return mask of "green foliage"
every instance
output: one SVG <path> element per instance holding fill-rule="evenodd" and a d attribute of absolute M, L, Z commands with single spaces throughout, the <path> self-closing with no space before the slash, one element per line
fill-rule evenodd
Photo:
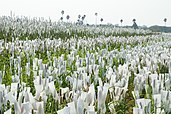
<path fill-rule="evenodd" d="M 169 69 L 167 65 L 163 65 L 160 63 L 158 63 L 158 74 L 161 73 L 162 74 L 169 73 Z"/>
<path fill-rule="evenodd" d="M 27 76 L 27 79 L 26 86 L 31 88 L 30 92 L 34 95 L 35 95 L 36 91 L 34 85 L 34 81 L 33 83 L 34 79 L 33 72 L 31 69 L 30 76 Z M 32 67 L 31 66 L 31 68 L 32 68 Z"/>
<path fill-rule="evenodd" d="M 12 76 L 10 72 L 9 67 L 6 67 L 7 71 L 6 69 L 5 74 L 2 80 L 2 84 L 5 84 L 7 87 L 7 85 L 11 85 L 12 81 Z"/>
<path fill-rule="evenodd" d="M 58 104 L 58 102 L 54 100 L 52 95 L 49 95 L 47 101 L 47 103 L 45 105 L 45 109 L 44 109 L 46 114 L 50 114 L 48 113 L 53 114 L 57 114 L 57 110 L 59 109 Z"/>
<path fill-rule="evenodd" d="M 6 85 L 10 85 L 12 81 L 12 75 L 10 71 L 10 65 L 9 64 L 10 60 L 9 57 L 10 59 L 9 51 L 7 50 L 3 50 L 3 52 L 1 52 L 0 57 L 0 68 L 3 72 L 4 70 L 5 75 L 4 73 L 4 76 L 2 80 L 2 83 Z"/>
<path fill-rule="evenodd" d="M 133 98 L 132 91 L 134 91 L 134 80 L 135 76 L 133 71 L 131 71 L 131 76 L 129 78 L 128 86 L 128 90 L 125 97 L 126 104 L 128 109 L 126 110 L 130 113 L 134 112 L 133 111 L 133 107 L 135 106 L 135 99 Z"/>
<path fill-rule="evenodd" d="M 115 37 L 123 37 L 127 39 L 130 36 L 143 36 L 148 34 L 126 31 L 114 31 L 114 28 L 99 26 L 95 27 L 89 26 L 78 26 L 70 24 L 55 24 L 50 26 L 46 23 L 43 27 L 43 30 L 39 28 L 34 30 L 30 32 L 29 27 L 22 27 L 20 34 L 16 34 L 16 29 L 10 26 L 8 32 L 2 27 L 0 27 L 0 38 L 5 40 L 7 42 L 11 42 L 13 38 L 15 39 L 17 38 L 24 41 L 28 39 L 32 40 L 36 39 L 47 40 L 43 38 L 57 39 L 61 38 L 60 39 L 65 42 L 71 39 L 77 41 L 82 38 L 84 39 L 102 37 L 106 38 Z M 53 61 L 53 57 L 59 58 L 62 55 L 64 55 L 64 59 L 67 63 L 66 64 L 66 72 L 60 74 L 60 75 L 56 74 L 53 76 L 55 88 L 59 94 L 60 90 L 60 87 L 70 87 L 70 83 L 66 79 L 67 76 L 71 76 L 77 69 L 76 64 L 76 60 L 73 60 L 69 66 L 68 60 L 68 56 L 72 49 L 67 49 L 65 44 L 60 47 L 56 48 L 56 50 L 52 47 L 48 48 L 46 47 L 42 51 L 41 46 L 37 48 L 34 54 L 28 52 L 29 56 L 29 61 L 26 56 L 27 52 L 20 52 L 16 50 L 14 52 L 14 58 L 16 58 L 20 55 L 22 55 L 21 61 L 21 65 L 22 71 L 21 69 L 20 85 L 22 82 L 26 83 L 26 87 L 31 87 L 31 92 L 34 97 L 36 92 L 34 84 L 33 65 L 33 60 L 35 57 L 41 59 L 43 64 L 51 65 L 51 61 Z M 115 50 L 120 51 L 127 48 L 128 45 L 132 48 L 140 44 L 138 41 L 131 43 L 125 43 L 117 41 L 105 42 L 94 43 L 95 47 L 82 46 L 82 44 L 76 44 L 75 48 L 78 49 L 75 54 L 82 58 L 86 57 L 87 52 L 95 54 L 95 53 L 99 53 L 99 50 L 106 49 L 107 51 L 111 51 Z M 111 99 L 109 94 L 108 94 L 105 102 L 107 113 L 109 113 L 109 109 L 108 104 L 109 102 L 113 101 L 116 114 L 121 114 L 132 113 L 133 108 L 135 105 L 135 101 L 131 92 L 134 90 L 134 75 L 133 70 L 129 79 L 128 90 L 122 99 L 118 101 Z M 2 79 L 2 83 L 7 86 L 11 85 L 12 81 L 12 75 L 14 75 L 15 69 L 13 64 L 10 69 L 10 58 L 12 54 L 8 49 L 4 49 L 0 55 L 0 70 L 5 73 Z M 61 109 L 66 106 L 68 102 L 65 98 L 59 106 L 58 101 L 54 100 L 52 94 L 49 94 L 47 98 L 44 109 L 46 114 L 56 114 L 57 110 Z M 100 78 L 103 83 L 108 82 L 106 78 L 106 67 L 109 63 L 108 59 L 106 55 L 102 58 L 104 62 L 104 67 L 100 66 L 98 74 L 98 78 Z M 124 65 L 126 61 L 124 57 L 114 56 L 112 61 L 113 63 L 111 67 L 116 67 L 116 70 L 120 65 Z M 99 85 L 99 81 L 96 81 L 96 77 L 94 71 L 91 75 L 88 71 L 87 73 L 88 77 L 90 74 L 90 82 L 94 84 L 94 88 L 97 96 L 97 92 L 98 92 L 97 88 Z M 150 97 L 152 100 L 152 89 L 148 80 L 149 87 L 147 91 L 143 90 L 140 97 L 144 98 Z M 14 105 L 10 106 L 9 101 L 8 100 L 7 105 L 3 105 L 0 114 L 2 114 L 10 108 L 12 108 L 12 113 L 14 113 Z M 165 65 L 159 64 L 158 73 L 168 73 L 168 67 Z M 30 62 L 30 77 L 26 73 L 26 63 Z M 97 56 L 95 56 L 95 64 L 99 65 Z M 17 99 L 20 91 L 21 93 L 20 87 L 17 91 Z M 95 101 L 95 109 L 97 112 L 97 101 Z M 86 65 L 85 59 L 83 61 L 83 67 L 87 66 Z M 146 46 L 148 42 L 143 42 L 142 46 Z M 47 51 L 49 52 L 50 56 L 48 56 Z M 42 101 L 41 97 L 38 101 Z M 141 64 L 141 69 L 143 66 Z M 154 102 L 151 103 L 154 105 Z M 151 109 L 152 111 L 155 109 Z M 11 71 L 12 68 L 12 72 Z"/>
<path fill-rule="evenodd" d="M 114 106 L 116 113 L 117 114 L 125 114 L 126 112 L 127 109 L 128 111 L 127 107 L 128 109 L 125 99 L 121 99 L 123 100 L 116 101 L 114 102 L 115 108 Z"/>
<path fill-rule="evenodd" d="M 55 80 L 54 82 L 55 88 L 58 92 L 60 89 L 60 82 L 59 84 L 58 80 Z"/>

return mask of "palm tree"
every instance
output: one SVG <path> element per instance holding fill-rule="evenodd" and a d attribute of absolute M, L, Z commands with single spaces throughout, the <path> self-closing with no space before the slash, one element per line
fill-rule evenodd
<path fill-rule="evenodd" d="M 83 15 L 83 16 L 85 20 L 86 15 Z"/>
<path fill-rule="evenodd" d="M 63 21 L 63 17 L 61 17 L 60 20 Z"/>
<path fill-rule="evenodd" d="M 86 15 L 83 15 L 82 18 L 80 14 L 78 17 L 81 25 L 82 23 L 83 25 Z M 81 19 L 83 21 L 80 21 L 80 17 Z"/>
<path fill-rule="evenodd" d="M 80 21 L 81 16 L 79 13 L 78 18 Z"/>
<path fill-rule="evenodd" d="M 100 20 L 102 25 L 103 19 L 102 17 Z"/>
<path fill-rule="evenodd" d="M 62 17 L 61 16 L 60 20 L 63 21 L 64 10 L 61 11 Z"/>
<path fill-rule="evenodd" d="M 64 10 L 61 11 L 62 17 L 64 14 Z"/>
<path fill-rule="evenodd" d="M 82 19 L 83 22 L 84 20 L 84 16 L 80 19 Z"/>
<path fill-rule="evenodd" d="M 123 20 L 122 18 L 120 21 L 121 22 L 121 26 L 122 26 Z"/>
<path fill-rule="evenodd" d="M 136 23 L 136 19 L 133 19 L 133 23 L 132 27 L 135 29 L 138 29 L 138 25 Z"/>
<path fill-rule="evenodd" d="M 165 25 L 166 27 L 167 18 L 164 18 Z"/>
<path fill-rule="evenodd" d="M 66 19 L 69 20 L 70 16 L 68 15 L 67 14 Z"/>
<path fill-rule="evenodd" d="M 78 17 L 78 21 L 77 19 L 79 25 L 80 25 L 80 21 L 81 15 L 79 13 Z"/>
<path fill-rule="evenodd" d="M 136 21 L 136 19 L 133 19 L 134 24 Z"/>
<path fill-rule="evenodd" d="M 82 17 L 82 21 L 84 21 L 84 20 L 86 16 L 87 15 L 83 15 Z"/>
<path fill-rule="evenodd" d="M 96 18 L 95 23 L 96 26 L 97 24 L 97 19 L 98 13 L 95 13 Z"/>

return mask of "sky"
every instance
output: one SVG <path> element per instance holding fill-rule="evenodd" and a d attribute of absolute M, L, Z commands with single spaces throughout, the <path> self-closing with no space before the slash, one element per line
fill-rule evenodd
<path fill-rule="evenodd" d="M 109 23 L 116 24 L 120 24 L 120 20 L 123 19 L 123 24 L 121 25 L 131 25 L 133 24 L 132 20 L 135 18 L 138 25 L 142 26 L 143 25 L 149 26 L 156 25 L 160 25 L 164 26 L 165 24 L 163 20 L 167 17 L 167 21 L 166 25 L 171 27 L 171 0 L 0 0 L 0 16 L 4 15 L 8 16 L 10 15 L 10 11 L 12 11 L 15 16 L 27 16 L 32 18 L 33 17 L 44 17 L 45 19 L 49 19 L 49 18 L 54 21 L 58 21 L 60 19 L 61 15 L 61 11 L 64 10 L 64 21 L 66 21 L 66 16 L 70 14 L 70 21 L 77 21 L 79 13 L 81 16 L 86 15 L 85 21 L 91 24 L 95 23 L 95 19 L 96 19 L 95 15 L 96 11 L 98 14 L 97 18 L 98 22 L 96 23 L 100 23 L 100 18 L 103 18 L 103 24 Z"/>

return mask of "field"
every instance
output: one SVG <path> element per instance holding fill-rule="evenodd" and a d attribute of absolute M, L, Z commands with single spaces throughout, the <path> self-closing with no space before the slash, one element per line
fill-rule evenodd
<path fill-rule="evenodd" d="M 79 25 L 63 22 L 51 22 L 51 20 L 45 20 L 42 18 L 29 19 L 26 17 L 21 18 L 4 16 L 0 18 L 0 114 L 70 114 L 167 114 L 171 113 L 171 34 L 161 33 L 154 33 L 148 30 L 137 29 L 108 26 L 95 26 Z"/>

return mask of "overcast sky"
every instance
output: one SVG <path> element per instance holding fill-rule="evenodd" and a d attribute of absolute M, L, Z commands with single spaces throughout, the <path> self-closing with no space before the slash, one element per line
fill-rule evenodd
<path fill-rule="evenodd" d="M 154 25 L 164 25 L 163 19 L 167 17 L 167 26 L 171 26 L 171 0 L 0 0 L 0 15 L 10 15 L 10 11 L 14 11 L 15 15 L 21 16 L 21 15 L 33 17 L 44 17 L 48 19 L 49 17 L 53 20 L 58 20 L 61 16 L 61 10 L 65 11 L 64 17 L 66 17 L 66 15 L 70 15 L 70 20 L 72 21 L 76 21 L 78 16 L 78 14 L 83 15 L 85 14 L 87 23 L 95 23 L 95 12 L 99 13 L 98 14 L 98 19 L 103 18 L 105 23 L 120 24 L 120 19 L 123 19 L 123 25 L 132 25 L 132 20 L 134 17 L 137 21 L 137 25 L 148 25 L 146 26 Z"/>

